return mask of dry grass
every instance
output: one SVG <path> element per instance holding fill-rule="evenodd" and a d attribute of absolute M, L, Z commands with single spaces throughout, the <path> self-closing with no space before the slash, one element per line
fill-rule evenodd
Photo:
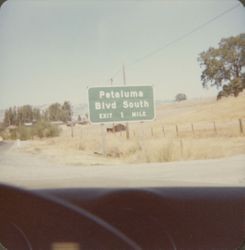
<path fill-rule="evenodd" d="M 101 137 L 101 126 L 92 125 L 81 126 L 77 124 L 74 128 L 74 138 L 71 137 L 71 128 L 64 126 L 63 131 L 61 136 L 56 138 L 37 140 L 33 141 L 31 145 L 25 148 L 27 152 L 42 154 L 62 163 L 69 164 L 87 165 L 91 164 L 115 164 L 125 162 L 130 163 L 153 162 L 158 162 L 182 160 L 206 159 L 223 157 L 245 153 L 245 136 L 240 134 L 238 119 L 243 119 L 244 129 L 245 127 L 245 95 L 243 94 L 237 98 L 231 97 L 222 100 L 218 102 L 214 99 L 195 100 L 187 101 L 181 103 L 165 104 L 157 108 L 157 118 L 154 122 L 136 123 L 130 124 L 130 139 L 127 140 L 124 132 L 114 134 L 106 133 L 106 147 L 107 157 L 102 156 Z M 176 123 L 178 126 L 178 137 L 176 131 Z"/>
<path fill-rule="evenodd" d="M 42 154 L 51 159 L 65 164 L 86 165 L 106 164 L 129 163 L 158 162 L 162 162 L 184 160 L 207 159 L 217 158 L 241 154 L 245 154 L 245 137 L 221 137 L 199 138 L 186 138 L 182 139 L 174 138 L 161 138 L 141 139 L 135 138 L 128 141 L 124 136 L 117 136 L 109 135 L 106 140 L 107 142 L 106 147 L 107 155 L 106 159 L 101 153 L 101 141 L 99 137 L 91 139 L 90 136 L 82 139 L 76 138 L 66 138 L 66 140 L 61 137 L 53 139 L 37 140 L 25 148 L 26 151 L 33 153 Z"/>
<path fill-rule="evenodd" d="M 233 97 L 224 98 L 217 102 L 215 98 L 198 99 L 186 101 L 178 103 L 166 104 L 159 106 L 157 110 L 158 114 L 158 118 L 162 123 L 173 124 L 204 122 L 216 121 L 223 122 L 227 121 L 236 120 L 240 118 L 245 118 L 245 91 L 237 98 Z"/>

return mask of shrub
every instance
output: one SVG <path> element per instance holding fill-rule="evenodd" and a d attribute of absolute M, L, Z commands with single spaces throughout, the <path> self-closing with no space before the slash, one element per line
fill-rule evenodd
<path fill-rule="evenodd" d="M 11 139 L 15 139 L 19 138 L 21 140 L 28 140 L 32 138 L 33 136 L 32 132 L 32 128 L 23 126 L 20 127 L 19 126 L 17 130 L 12 130 L 11 133 Z"/>
<path fill-rule="evenodd" d="M 61 129 L 55 125 L 53 125 L 50 123 L 46 121 L 40 121 L 31 127 L 22 126 L 12 129 L 10 129 L 0 130 L 0 134 L 3 139 L 7 139 L 16 140 L 16 139 L 27 140 L 31 139 L 35 136 L 40 137 L 38 138 L 49 137 L 55 137 L 60 135 Z"/>
<path fill-rule="evenodd" d="M 54 137 L 59 136 L 59 135 L 61 131 L 59 127 L 50 123 L 46 121 L 39 121 L 34 125 L 32 129 L 33 131 L 33 136 L 38 136 L 39 138 L 48 137 Z"/>
<path fill-rule="evenodd" d="M 176 95 L 175 100 L 178 102 L 182 101 L 187 100 L 187 96 L 183 93 L 180 93 Z"/>
<path fill-rule="evenodd" d="M 160 140 L 152 140 L 151 143 L 144 143 L 142 149 L 140 153 L 140 157 L 143 161 L 148 162 L 168 162 L 173 160 L 177 160 L 179 156 L 178 153 L 178 147 L 174 143 L 172 140 L 168 140 L 164 141 Z"/>

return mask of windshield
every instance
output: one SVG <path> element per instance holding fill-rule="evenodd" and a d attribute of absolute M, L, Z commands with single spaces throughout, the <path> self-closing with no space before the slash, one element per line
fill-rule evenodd
<path fill-rule="evenodd" d="M 0 13 L 0 182 L 30 188 L 88 187 L 197 186 L 245 186 L 245 59 L 245 18 L 244 5 L 237 0 L 220 1 L 67 1 L 10 0 L 1 5 Z"/>

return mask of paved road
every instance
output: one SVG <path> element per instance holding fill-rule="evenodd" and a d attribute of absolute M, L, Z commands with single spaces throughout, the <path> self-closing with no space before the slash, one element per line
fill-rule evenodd
<path fill-rule="evenodd" d="M 163 163 L 145 164 L 106 166 L 71 166 L 54 164 L 38 155 L 32 155 L 18 152 L 18 150 L 12 150 L 16 147 L 16 143 L 6 142 L 0 142 L 0 182 L 30 188 L 52 188 L 75 187 L 146 187 L 169 186 L 241 186 L 245 187 L 245 155 L 242 155 L 229 158 L 212 160 L 204 160 L 179 162 Z"/>

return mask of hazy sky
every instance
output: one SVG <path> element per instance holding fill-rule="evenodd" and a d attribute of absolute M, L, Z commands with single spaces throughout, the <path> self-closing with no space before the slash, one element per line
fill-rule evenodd
<path fill-rule="evenodd" d="M 104 85 L 110 84 L 109 79 L 114 76 L 114 85 L 122 85 L 121 65 L 125 63 L 127 85 L 142 84 L 153 84 L 155 88 L 156 99 L 173 99 L 178 92 L 185 92 L 189 98 L 216 95 L 217 89 L 206 90 L 202 88 L 200 79 L 201 71 L 197 60 L 198 54 L 212 46 L 216 46 L 221 38 L 236 35 L 245 31 L 245 9 L 239 1 L 232 0 L 188 1 L 100 1 L 21 0 L 10 0 L 3 5 L 0 10 L 0 109 L 14 105 L 31 104 L 36 105 L 68 100 L 74 103 L 82 103 L 87 102 L 87 86 Z M 234 6 L 237 7 L 184 38 L 166 47 L 168 43 L 184 35 Z M 159 48 L 164 48 L 157 53 L 136 63 L 141 58 Z"/>

